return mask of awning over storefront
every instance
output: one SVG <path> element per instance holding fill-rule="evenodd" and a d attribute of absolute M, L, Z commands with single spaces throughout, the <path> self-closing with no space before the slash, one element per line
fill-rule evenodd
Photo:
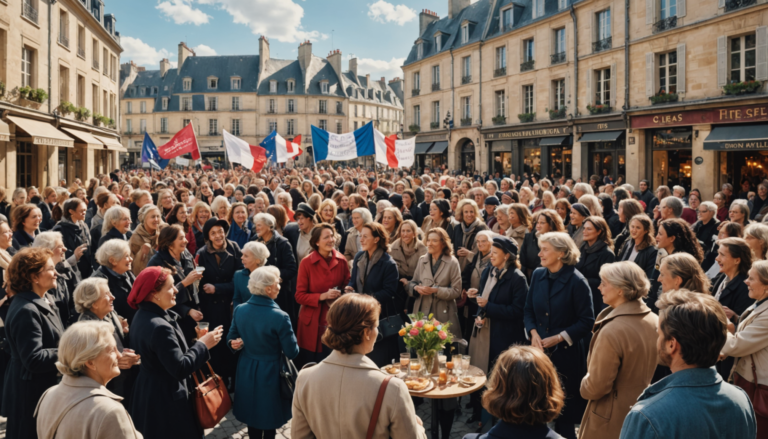
<path fill-rule="evenodd" d="M 94 137 L 103 143 L 108 149 L 112 151 L 127 152 L 127 149 L 123 147 L 121 143 L 115 138 L 103 136 L 95 135 L 92 137 Z"/>
<path fill-rule="evenodd" d="M 592 132 L 583 134 L 579 141 L 580 142 L 612 142 L 618 140 L 626 131 L 604 131 L 602 132 Z"/>
<path fill-rule="evenodd" d="M 62 130 L 75 137 L 78 142 L 76 143 L 83 143 L 87 148 L 100 150 L 104 149 L 104 144 L 89 133 L 84 131 L 77 130 L 69 128 L 62 128 Z"/>
<path fill-rule="evenodd" d="M 425 142 L 423 143 L 416 143 L 415 152 L 416 155 L 422 154 L 426 154 L 426 153 L 434 143 L 435 142 Z"/>
<path fill-rule="evenodd" d="M 704 142 L 704 150 L 745 150 L 768 149 L 768 124 L 757 124 L 753 125 L 719 126 L 714 128 Z"/>
<path fill-rule="evenodd" d="M 0 121 L 0 141 L 5 142 L 11 141 L 10 140 L 10 129 L 7 123 L 6 123 L 1 120 Z"/>
<path fill-rule="evenodd" d="M 539 146 L 560 146 L 564 144 L 569 137 L 570 136 L 564 136 L 562 137 L 550 137 L 542 138 L 539 144 Z"/>
<path fill-rule="evenodd" d="M 21 137 L 17 132 L 17 139 L 21 141 L 28 141 L 36 145 L 43 145 L 65 147 L 74 147 L 74 139 L 68 136 L 53 126 L 48 123 L 14 116 L 8 116 L 7 118 L 28 135 L 28 137 Z"/>
<path fill-rule="evenodd" d="M 428 151 L 428 154 L 442 154 L 447 150 L 448 146 L 448 142 L 436 142 L 432 148 Z"/>

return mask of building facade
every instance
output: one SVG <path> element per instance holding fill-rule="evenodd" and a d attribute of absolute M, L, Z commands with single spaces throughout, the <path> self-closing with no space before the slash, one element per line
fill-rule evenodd
<path fill-rule="evenodd" d="M 764 178 L 761 149 L 767 149 L 764 138 L 768 136 L 765 113 L 768 100 L 763 82 L 768 80 L 768 7 L 765 0 L 708 0 L 688 11 L 684 0 L 629 0 L 629 15 L 622 0 L 480 0 L 472 5 L 468 0 L 448 0 L 449 16 L 441 18 L 426 9 L 420 15 L 420 34 L 404 63 L 406 127 L 417 137 L 418 165 L 504 174 L 588 177 L 605 173 L 635 185 L 647 177 L 655 187 L 662 184 L 699 188 L 709 199 L 723 182 L 738 184 L 746 177 L 754 183 Z M 741 147 L 716 140 L 740 138 L 720 128 L 741 123 L 750 134 Z"/>
<path fill-rule="evenodd" d="M 0 185 L 10 189 L 17 187 L 59 185 L 63 179 L 69 184 L 76 178 L 83 180 L 111 171 L 118 164 L 118 155 L 122 150 L 118 133 L 119 84 L 117 70 L 122 49 L 114 15 L 104 13 L 104 3 L 99 0 L 61 0 L 57 2 L 45 2 L 41 0 L 11 0 L 0 3 L 0 112 Z"/>
<path fill-rule="evenodd" d="M 223 129 L 255 146 L 274 130 L 289 140 L 300 136 L 304 152 L 296 161 L 301 164 L 313 163 L 311 125 L 336 133 L 344 133 L 370 122 L 387 136 L 399 132 L 403 111 L 400 81 L 371 81 L 369 76 L 362 77 L 357 74 L 357 58 L 349 60 L 349 71 L 342 71 L 342 51 L 333 51 L 325 58 L 313 56 L 311 42 L 305 41 L 298 48 L 298 57 L 294 60 L 273 59 L 270 55 L 269 42 L 266 37 L 259 37 L 259 55 L 199 57 L 182 42 L 179 46 L 179 68 L 171 68 L 168 60 L 162 60 L 158 71 L 148 71 L 129 62 L 121 66 L 122 113 L 124 132 L 123 144 L 128 150 L 127 163 L 139 163 L 144 134 L 148 132 L 155 145 L 162 145 L 187 124 L 194 123 L 202 156 L 206 160 L 223 164 L 226 159 L 222 135 Z"/>

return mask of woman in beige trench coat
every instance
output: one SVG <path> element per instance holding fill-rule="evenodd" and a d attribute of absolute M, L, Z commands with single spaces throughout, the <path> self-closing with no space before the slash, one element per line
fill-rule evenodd
<path fill-rule="evenodd" d="M 581 396 L 588 401 L 579 432 L 579 439 L 618 439 L 625 418 L 640 394 L 650 383 L 657 365 L 657 333 L 658 317 L 645 304 L 642 298 L 648 294 L 650 284 L 643 270 L 632 262 L 624 261 L 605 265 L 600 270 L 601 285 L 599 291 L 608 307 L 597 316 L 587 360 L 588 372 L 582 380 L 580 390 Z"/>

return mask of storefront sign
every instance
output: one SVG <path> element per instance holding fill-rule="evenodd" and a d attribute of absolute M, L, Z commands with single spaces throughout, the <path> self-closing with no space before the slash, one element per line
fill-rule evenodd
<path fill-rule="evenodd" d="M 518 139 L 527 138 L 550 137 L 567 135 L 571 133 L 571 127 L 567 126 L 551 128 L 532 129 L 494 133 L 485 133 L 484 136 L 485 140 L 497 140 Z"/>
<path fill-rule="evenodd" d="M 764 149 L 768 149 L 768 140 L 758 140 L 754 141 L 731 141 L 721 142 L 717 144 L 717 148 L 705 148 L 705 149 L 728 150 L 743 150 Z"/>
<path fill-rule="evenodd" d="M 637 116 L 631 116 L 631 129 L 649 128 L 680 126 L 702 124 L 711 124 L 734 123 L 762 121 L 768 121 L 768 104 L 760 104 L 762 105 L 745 106 L 704 110 L 698 110 L 672 113 L 652 114 Z"/>
<path fill-rule="evenodd" d="M 0 142 L 6 142 L 10 141 L 10 135 L 8 134 L 0 134 Z"/>
<path fill-rule="evenodd" d="M 447 139 L 448 138 L 444 135 L 433 135 L 429 136 L 417 136 L 416 142 L 419 143 L 446 141 Z"/>
<path fill-rule="evenodd" d="M 51 138 L 47 137 L 35 136 L 33 137 L 21 138 L 17 138 L 17 140 L 31 143 L 37 145 L 56 146 L 67 147 L 74 148 L 74 140 L 67 140 Z"/>
<path fill-rule="evenodd" d="M 599 131 L 609 131 L 622 130 L 626 129 L 626 124 L 622 119 L 617 121 L 611 121 L 599 123 L 582 124 L 576 125 L 576 132 L 579 133 Z"/>
<path fill-rule="evenodd" d="M 696 165 L 700 165 L 703 164 L 704 160 L 701 156 L 697 156 L 694 160 L 694 162 Z"/>

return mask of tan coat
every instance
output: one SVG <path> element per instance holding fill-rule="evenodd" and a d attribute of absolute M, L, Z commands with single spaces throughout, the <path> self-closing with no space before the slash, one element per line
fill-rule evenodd
<path fill-rule="evenodd" d="M 749 382 L 753 382 L 752 365 L 752 358 L 754 358 L 758 384 L 768 385 L 768 300 L 756 308 L 752 304 L 742 315 L 737 330 L 735 334 L 728 333 L 728 338 L 720 353 L 737 358 L 734 371 Z"/>
<path fill-rule="evenodd" d="M 580 390 L 581 396 L 589 402 L 582 420 L 579 435 L 580 439 L 615 439 L 619 438 L 625 418 L 641 393 L 649 385 L 657 366 L 657 332 L 658 316 L 647 307 L 642 299 L 621 304 L 616 308 L 606 308 L 597 316 L 587 360 L 588 366 L 587 374 L 582 380 Z"/>
<path fill-rule="evenodd" d="M 51 388 L 41 397 L 36 410 L 38 439 L 114 439 L 142 439 L 143 435 L 136 430 L 128 413 L 120 402 L 122 398 L 114 394 L 89 377 L 73 377 L 64 375 L 61 383 Z M 60 423 L 55 427 L 61 417 Z"/>
<path fill-rule="evenodd" d="M 521 225 L 516 228 L 511 228 L 507 230 L 507 237 L 515 240 L 518 246 L 518 250 L 522 248 L 522 244 L 524 240 L 526 233 L 528 233 L 528 229 L 525 225 Z"/>
<path fill-rule="evenodd" d="M 411 256 L 406 256 L 403 251 L 401 242 L 398 238 L 391 246 L 389 251 L 390 256 L 396 261 L 400 278 L 412 278 L 418 262 L 419 258 L 427 253 L 427 247 L 421 242 L 416 242 L 416 250 Z"/>
<path fill-rule="evenodd" d="M 157 251 L 157 242 L 162 225 L 157 229 L 154 235 L 150 235 L 145 228 L 143 224 L 139 224 L 135 230 L 129 241 L 131 251 L 131 255 L 133 259 L 132 266 L 132 272 L 137 276 L 146 268 L 148 263 L 151 258 Z M 151 250 L 145 255 L 143 249 L 144 244 L 148 244 L 151 246 Z"/>
<path fill-rule="evenodd" d="M 414 313 L 421 311 L 426 315 L 433 313 L 435 319 L 441 322 L 451 321 L 450 332 L 454 335 L 454 339 L 461 338 L 461 333 L 456 302 L 461 297 L 462 285 L 461 271 L 458 260 L 452 256 L 441 255 L 442 262 L 435 276 L 432 275 L 430 261 L 431 255 L 427 253 L 419 258 L 412 281 L 408 283 L 406 290 L 408 294 L 416 299 L 414 305 Z M 420 285 L 437 287 L 438 291 L 433 295 L 424 296 L 415 291 L 414 287 Z"/>
<path fill-rule="evenodd" d="M 334 350 L 327 358 L 317 365 L 305 369 L 300 372 L 297 381 L 293 401 L 293 417 L 291 423 L 291 438 L 296 439 L 316 439 L 365 438 L 380 387 L 386 376 L 371 359 L 359 354 L 346 355 Z M 398 379 L 391 379 L 385 392 L 373 439 L 401 438 L 426 439 L 425 430 L 418 423 L 413 404 L 405 383 Z"/>
<path fill-rule="evenodd" d="M 347 260 L 350 264 L 350 268 L 355 255 L 361 250 L 358 247 L 357 239 L 359 235 L 359 231 L 353 227 L 348 230 L 347 237 L 343 254 Z"/>

